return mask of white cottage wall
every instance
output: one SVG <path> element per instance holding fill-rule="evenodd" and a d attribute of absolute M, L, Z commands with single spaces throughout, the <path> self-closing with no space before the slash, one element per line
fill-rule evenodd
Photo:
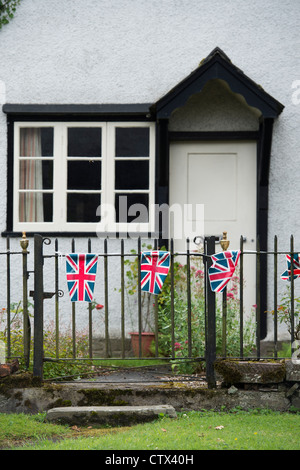
<path fill-rule="evenodd" d="M 244 2 L 212 0 L 208 2 L 203 0 L 122 0 L 115 2 L 108 0 L 22 0 L 14 19 L 0 30 L 0 46 L 1 64 L 0 68 L 1 100 L 7 103 L 28 104 L 90 104 L 155 102 L 192 71 L 211 50 L 218 46 L 249 76 L 286 107 L 274 126 L 270 175 L 269 202 L 269 244 L 271 248 L 274 234 L 279 236 L 279 249 L 289 249 L 289 234 L 295 234 L 295 249 L 300 251 L 300 219 L 297 214 L 300 203 L 300 193 L 295 190 L 298 181 L 300 137 L 299 129 L 300 115 L 300 105 L 292 98 L 295 91 L 292 84 L 300 78 L 300 63 L 299 30 L 300 12 L 298 0 L 273 0 Z M 6 227 L 7 153 L 7 131 L 6 116 L 0 111 L 0 185 L 2 193 L 0 200 L 0 230 L 4 231 Z M 70 242 L 62 239 L 61 250 L 68 247 Z M 272 280 L 269 292 L 270 309 L 272 307 Z"/>
<path fill-rule="evenodd" d="M 79 0 L 22 0 L 11 23 L 1 30 L 1 78 L 7 85 L 7 101 L 15 103 L 119 103 L 154 102 L 187 75 L 217 44 L 247 74 L 281 102 L 287 103 L 287 96 L 291 99 L 291 82 L 298 78 L 294 66 L 299 54 L 296 46 L 298 42 L 297 26 L 300 15 L 297 0 L 289 0 L 283 4 L 278 0 L 267 0 L 262 8 L 261 1 L 244 2 L 212 0 L 208 3 L 201 0 L 121 0 L 116 3 L 109 0 L 87 0 L 83 3 Z"/>
<path fill-rule="evenodd" d="M 262 114 L 258 109 L 249 107 L 244 98 L 240 95 L 231 91 L 229 85 L 223 80 L 216 79 L 206 83 L 201 92 L 191 96 L 183 107 L 175 109 L 170 118 L 169 127 L 169 131 L 223 131 L 232 132 L 243 131 L 257 131 L 259 128 L 259 118 Z"/>

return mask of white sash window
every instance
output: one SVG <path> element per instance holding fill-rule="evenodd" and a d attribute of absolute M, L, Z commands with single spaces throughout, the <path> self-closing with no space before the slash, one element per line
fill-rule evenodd
<path fill-rule="evenodd" d="M 117 232 L 148 232 L 153 230 L 153 222 L 150 208 L 154 206 L 154 166 L 155 128 L 153 123 L 137 122 L 70 122 L 41 123 L 33 122 L 16 122 L 14 132 L 14 230 L 36 231 Z"/>

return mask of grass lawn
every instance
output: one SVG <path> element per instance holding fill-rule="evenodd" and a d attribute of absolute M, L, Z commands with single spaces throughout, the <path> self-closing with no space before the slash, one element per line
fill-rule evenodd
<path fill-rule="evenodd" d="M 243 411 L 237 409 L 230 412 L 217 412 L 211 411 L 178 413 L 178 419 L 164 417 L 150 423 L 121 428 L 102 428 L 90 427 L 84 428 L 61 426 L 44 422 L 43 415 L 27 416 L 29 415 L 0 414 L 0 449 L 41 450 L 145 450 L 153 451 L 162 450 L 300 450 L 300 414 L 272 412 L 267 410 Z"/>

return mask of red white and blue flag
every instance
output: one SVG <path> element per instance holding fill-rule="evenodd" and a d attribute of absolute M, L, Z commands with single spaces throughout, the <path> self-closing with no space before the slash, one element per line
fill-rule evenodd
<path fill-rule="evenodd" d="M 166 277 L 169 271 L 170 263 L 170 252 L 156 250 L 154 251 L 143 252 L 141 255 L 141 290 L 157 295 L 161 292 L 162 287 Z"/>
<path fill-rule="evenodd" d="M 291 256 L 290 254 L 286 254 L 287 268 L 287 270 L 282 273 L 281 278 L 282 280 L 291 281 Z M 293 257 L 293 278 L 296 279 L 296 278 L 300 277 L 300 265 L 299 254 L 294 254 Z"/>
<path fill-rule="evenodd" d="M 208 273 L 212 292 L 222 292 L 230 280 L 233 275 L 240 256 L 240 251 L 224 251 L 211 256 L 213 262 L 212 266 L 209 268 Z"/>
<path fill-rule="evenodd" d="M 96 277 L 98 256 L 94 254 L 68 254 L 66 257 L 66 269 L 67 283 L 70 297 L 72 302 L 83 301 L 92 302 L 95 282 Z"/>

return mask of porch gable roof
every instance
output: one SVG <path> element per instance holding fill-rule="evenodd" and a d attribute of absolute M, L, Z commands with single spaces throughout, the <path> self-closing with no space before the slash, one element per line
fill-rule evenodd
<path fill-rule="evenodd" d="M 183 106 L 191 95 L 201 92 L 204 86 L 209 80 L 216 79 L 221 79 L 227 82 L 233 92 L 241 94 L 245 99 L 249 106 L 258 108 L 261 112 L 264 118 L 276 118 L 283 110 L 284 106 L 265 91 L 261 86 L 257 84 L 232 63 L 228 56 L 217 46 L 206 58 L 202 60 L 199 66 L 188 76 L 161 98 L 150 108 L 152 112 L 159 119 L 168 119 L 173 111 L 177 108 Z"/>

